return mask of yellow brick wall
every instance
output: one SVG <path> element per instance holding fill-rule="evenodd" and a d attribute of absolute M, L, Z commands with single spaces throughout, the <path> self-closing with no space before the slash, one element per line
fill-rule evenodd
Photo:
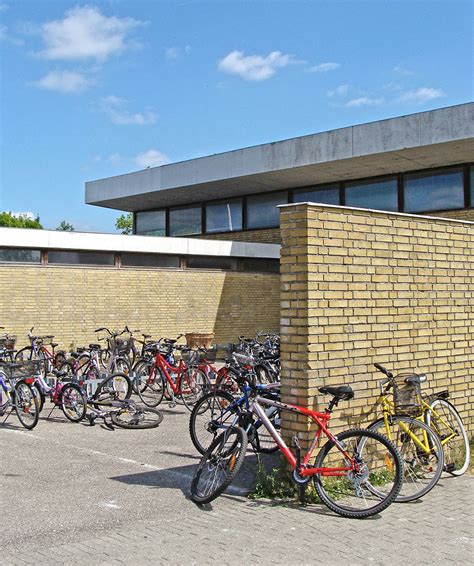
<path fill-rule="evenodd" d="M 207 234 L 196 236 L 201 239 L 227 240 L 248 242 L 265 243 L 273 243 L 278 244 L 281 242 L 280 231 L 278 227 L 273 229 L 259 230 L 252 230 L 239 232 L 235 232 L 216 234 Z"/>
<path fill-rule="evenodd" d="M 461 220 L 474 221 L 474 208 L 470 208 L 472 209 L 453 210 L 429 214 L 433 216 L 440 217 L 456 219 Z"/>
<path fill-rule="evenodd" d="M 95 340 L 94 330 L 101 326 L 120 329 L 126 324 L 133 329 L 139 329 L 156 337 L 166 336 L 172 337 L 185 332 L 215 332 L 217 342 L 235 341 L 239 334 L 251 336 L 260 330 L 278 331 L 279 319 L 279 274 L 265 274 L 209 271 L 96 268 L 84 267 L 22 266 L 4 266 L 0 267 L 0 324 L 9 332 L 17 335 L 19 345 L 26 343 L 25 335 L 31 326 L 35 326 L 35 334 L 53 334 L 62 347 L 87 344 Z"/>
<path fill-rule="evenodd" d="M 375 418 L 374 405 L 378 391 L 377 383 L 383 376 L 372 365 L 377 362 L 396 372 L 413 371 L 428 374 L 429 380 L 423 387 L 424 392 L 448 388 L 452 399 L 472 435 L 474 431 L 473 377 L 474 345 L 474 225 L 387 213 L 326 208 L 322 206 L 295 205 L 281 210 L 282 255 L 281 264 L 281 329 L 282 339 L 283 393 L 285 401 L 322 409 L 330 398 L 318 393 L 318 386 L 348 384 L 355 390 L 355 400 L 339 403 L 336 426 L 366 425 Z M 289 435 L 298 429 L 305 438 L 308 429 L 307 420 L 285 415 L 284 430 Z"/>

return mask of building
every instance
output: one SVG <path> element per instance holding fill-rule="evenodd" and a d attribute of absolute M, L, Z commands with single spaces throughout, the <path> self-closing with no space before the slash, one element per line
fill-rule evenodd
<path fill-rule="evenodd" d="M 335 130 L 252 147 L 149 169 L 86 183 L 86 202 L 98 206 L 134 212 L 134 234 L 157 236 L 179 236 L 275 243 L 280 242 L 278 205 L 308 201 L 319 203 L 474 220 L 474 102 L 460 105 Z"/>

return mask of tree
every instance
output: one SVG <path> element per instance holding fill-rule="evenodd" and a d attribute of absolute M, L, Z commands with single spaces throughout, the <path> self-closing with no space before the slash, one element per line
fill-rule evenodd
<path fill-rule="evenodd" d="M 30 218 L 28 214 L 19 214 L 17 215 L 10 212 L 0 212 L 0 226 L 3 227 L 28 228 L 33 229 L 43 229 L 39 216 L 34 219 Z"/>
<path fill-rule="evenodd" d="M 121 234 L 128 235 L 132 234 L 133 228 L 133 215 L 130 211 L 129 213 L 123 214 L 116 219 L 115 225 L 116 229 L 121 231 Z"/>
<path fill-rule="evenodd" d="M 63 220 L 56 229 L 58 231 L 63 231 L 70 232 L 74 231 L 74 229 L 73 225 L 68 222 L 64 220 Z"/>

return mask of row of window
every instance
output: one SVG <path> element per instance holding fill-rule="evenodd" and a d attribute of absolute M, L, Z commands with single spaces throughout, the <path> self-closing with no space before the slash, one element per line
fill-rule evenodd
<path fill-rule="evenodd" d="M 411 173 L 345 183 L 340 183 L 260 194 L 222 201 L 150 211 L 137 212 L 135 216 L 135 233 L 143 235 L 164 236 L 185 236 L 206 233 L 231 232 L 250 229 L 279 227 L 279 211 L 276 207 L 281 204 L 310 201 L 318 203 L 350 206 L 389 211 L 416 213 L 460 209 L 474 206 L 474 166 Z"/>
<path fill-rule="evenodd" d="M 253 272 L 264 272 L 279 273 L 279 259 L 254 258 L 238 258 L 202 256 L 190 256 L 184 257 L 173 255 L 166 255 L 131 253 L 125 253 L 117 254 L 105 252 L 73 251 L 52 251 L 44 252 L 40 250 L 0 248 L 0 262 L 11 263 L 24 263 L 60 265 L 79 265 L 121 267 L 170 268 L 205 269 L 212 269 Z"/>

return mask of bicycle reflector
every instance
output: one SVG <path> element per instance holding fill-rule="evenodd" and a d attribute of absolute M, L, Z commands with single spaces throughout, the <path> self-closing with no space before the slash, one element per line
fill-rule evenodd
<path fill-rule="evenodd" d="M 25 378 L 24 382 L 29 385 L 31 385 L 35 382 L 35 378 Z"/>

